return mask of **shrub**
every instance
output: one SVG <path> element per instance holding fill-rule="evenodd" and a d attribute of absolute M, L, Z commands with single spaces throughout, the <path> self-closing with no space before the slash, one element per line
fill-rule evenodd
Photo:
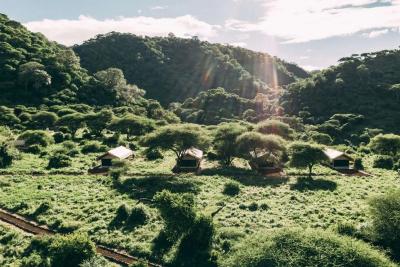
<path fill-rule="evenodd" d="M 130 226 L 137 226 L 145 224 L 148 220 L 149 217 L 148 212 L 144 206 L 140 205 L 136 206 L 131 210 L 131 211 L 127 220 L 127 224 Z"/>
<path fill-rule="evenodd" d="M 363 161 L 362 163 L 362 158 L 356 158 L 354 161 L 354 169 L 359 170 L 364 170 Z"/>
<path fill-rule="evenodd" d="M 221 266 L 228 267 L 234 266 L 239 267 L 266 266 L 286 266 L 290 267 L 323 266 L 346 266 L 350 267 L 367 266 L 371 267 L 392 266 L 396 266 L 384 254 L 374 249 L 364 242 L 355 240 L 349 237 L 339 236 L 327 231 L 315 230 L 293 229 L 286 229 L 272 233 L 268 232 L 258 233 L 241 241 L 238 246 L 235 247 L 231 256 L 223 260 Z"/>
<path fill-rule="evenodd" d="M 81 225 L 78 222 L 64 221 L 58 219 L 53 223 L 52 227 L 57 230 L 58 233 L 67 234 L 73 233 L 74 232 L 79 229 Z"/>
<path fill-rule="evenodd" d="M 383 155 L 380 155 L 376 157 L 373 162 L 373 166 L 374 168 L 389 169 L 389 170 L 393 169 L 394 162 L 392 157 Z"/>
<path fill-rule="evenodd" d="M 85 154 L 92 153 L 104 152 L 107 150 L 107 146 L 104 145 L 97 141 L 90 141 L 92 142 L 88 142 L 82 146 L 81 151 L 81 152 Z"/>
<path fill-rule="evenodd" d="M 11 166 L 12 162 L 14 158 L 13 154 L 12 154 L 9 146 L 5 144 L 0 144 L 0 168 L 6 168 L 10 166 Z"/>
<path fill-rule="evenodd" d="M 252 202 L 248 207 L 248 208 L 250 211 L 254 211 L 258 210 L 258 204 L 256 202 Z"/>
<path fill-rule="evenodd" d="M 333 143 L 333 140 L 330 135 L 323 133 L 315 132 L 315 131 L 311 133 L 311 139 L 315 142 L 320 144 L 329 145 Z"/>
<path fill-rule="evenodd" d="M 145 151 L 145 155 L 146 159 L 152 161 L 152 160 L 163 159 L 164 157 L 161 152 L 157 149 L 146 149 Z"/>
<path fill-rule="evenodd" d="M 38 153 L 39 155 L 42 151 L 43 147 L 39 145 L 32 145 L 28 147 L 25 151 L 25 152 L 37 155 Z"/>
<path fill-rule="evenodd" d="M 58 153 L 50 157 L 47 168 L 50 169 L 55 169 L 67 167 L 71 166 L 71 158 L 67 155 L 66 155 Z"/>
<path fill-rule="evenodd" d="M 56 132 L 55 134 L 54 132 L 53 138 L 56 144 L 62 143 L 64 140 L 64 134 L 61 132 Z"/>
<path fill-rule="evenodd" d="M 256 127 L 256 131 L 265 134 L 271 134 L 278 135 L 286 139 L 290 138 L 293 134 L 293 129 L 291 129 L 289 125 L 283 122 L 276 120 L 265 120 L 267 121 L 260 122 Z"/>
<path fill-rule="evenodd" d="M 55 236 L 52 241 L 50 247 L 51 260 L 52 266 L 65 267 L 78 266 L 85 261 L 95 256 L 96 254 L 95 244 L 91 241 L 87 234 L 78 233 L 65 236 Z"/>
<path fill-rule="evenodd" d="M 239 194 L 240 190 L 240 185 L 236 182 L 229 182 L 224 185 L 223 193 L 226 195 L 233 196 L 234 196 Z"/>
<path fill-rule="evenodd" d="M 49 133 L 45 131 L 37 130 L 31 131 L 33 130 L 28 130 L 21 134 L 18 138 L 20 140 L 24 140 L 26 146 L 37 145 L 39 145 L 45 147 L 53 143 L 54 139 L 51 137 Z"/>
<path fill-rule="evenodd" d="M 400 259 L 400 190 L 399 190 L 389 192 L 384 195 L 376 197 L 370 200 L 370 211 L 372 218 L 372 224 L 373 234 L 376 240 L 381 244 L 387 247 L 391 248 L 397 259 Z"/>

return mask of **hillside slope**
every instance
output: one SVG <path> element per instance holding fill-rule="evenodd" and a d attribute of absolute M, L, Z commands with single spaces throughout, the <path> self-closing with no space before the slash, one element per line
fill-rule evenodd
<path fill-rule="evenodd" d="M 295 65 L 287 63 L 263 53 L 257 53 L 245 49 L 199 41 L 197 38 L 187 39 L 178 38 L 172 35 L 166 38 L 158 37 L 141 37 L 130 34 L 110 33 L 105 35 L 101 35 L 73 48 L 81 59 L 81 64 L 92 73 L 110 67 L 116 67 L 122 69 L 128 81 L 137 85 L 147 91 L 147 96 L 156 99 L 165 104 L 177 101 L 183 102 L 187 98 L 196 96 L 200 92 L 208 89 L 220 87 L 224 88 L 229 92 L 250 99 L 254 98 L 257 93 L 268 93 L 268 88 L 277 85 L 286 85 L 300 78 L 308 77 L 308 73 Z"/>
<path fill-rule="evenodd" d="M 291 84 L 285 94 L 281 99 L 281 103 L 287 113 L 310 118 L 316 122 L 320 122 L 329 118 L 334 114 L 343 113 L 350 113 L 363 115 L 366 119 L 365 123 L 370 127 L 375 127 L 398 132 L 398 126 L 400 123 L 400 50 L 386 50 L 378 52 L 372 53 L 367 53 L 341 59 L 341 63 L 337 66 L 333 66 L 314 75 L 310 78 Z"/>

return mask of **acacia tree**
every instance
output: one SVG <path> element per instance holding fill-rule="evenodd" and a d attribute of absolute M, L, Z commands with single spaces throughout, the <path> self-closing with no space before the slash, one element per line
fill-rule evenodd
<path fill-rule="evenodd" d="M 289 148 L 290 161 L 289 162 L 290 166 L 298 168 L 308 168 L 309 172 L 308 176 L 311 180 L 312 176 L 312 170 L 315 165 L 325 162 L 328 159 L 324 152 L 322 147 L 318 145 L 301 142 L 296 142 L 291 144 Z"/>
<path fill-rule="evenodd" d="M 111 121 L 114 115 L 112 111 L 108 110 L 101 110 L 100 112 L 96 113 L 91 113 L 85 116 L 84 115 L 84 120 L 88 129 L 90 130 L 90 132 L 97 136 L 99 136 L 102 131 Z"/>
<path fill-rule="evenodd" d="M 58 119 L 58 116 L 54 113 L 52 112 L 42 111 L 33 115 L 31 121 L 32 119 L 32 123 L 36 128 L 41 129 L 52 128 L 55 124 Z"/>
<path fill-rule="evenodd" d="M 216 133 L 214 139 L 214 147 L 223 165 L 228 166 L 232 164 L 233 159 L 237 154 L 237 143 L 236 141 L 237 137 L 244 133 L 246 131 L 246 127 L 236 123 L 230 123 L 226 124 L 222 124 L 217 128 Z"/>
<path fill-rule="evenodd" d="M 196 147 L 204 149 L 208 147 L 209 141 L 207 137 L 202 128 L 197 125 L 191 124 L 176 124 L 174 125 L 169 125 L 162 127 L 158 129 L 154 132 L 147 135 L 142 141 L 143 145 L 147 146 L 151 149 L 156 149 L 169 150 L 173 151 L 176 155 L 178 161 L 180 161 L 184 155 L 185 152 L 192 147 Z"/>
<path fill-rule="evenodd" d="M 260 133 L 254 132 L 248 132 L 241 135 L 237 138 L 237 147 L 239 154 L 244 158 L 252 161 L 256 161 L 261 155 L 267 153 L 266 157 L 270 162 L 277 163 L 281 161 L 285 151 L 285 141 L 281 137 L 274 135 L 264 135 Z"/>
<path fill-rule="evenodd" d="M 399 135 L 391 134 L 380 134 L 371 139 L 371 140 L 369 145 L 373 151 L 381 154 L 395 156 L 399 153 L 400 149 L 400 137 Z"/>
<path fill-rule="evenodd" d="M 68 127 L 74 138 L 76 133 L 76 132 L 82 125 L 83 120 L 84 122 L 84 115 L 81 113 L 75 112 L 77 113 L 68 114 L 64 116 L 63 116 L 59 119 L 57 124 L 60 126 L 63 126 Z"/>
<path fill-rule="evenodd" d="M 134 115 L 128 115 L 121 118 L 117 118 L 111 121 L 110 125 L 109 126 L 111 130 L 119 132 L 123 134 L 126 134 L 128 139 L 133 135 L 133 136 L 137 136 L 145 134 L 150 132 L 155 129 L 155 124 L 153 120 L 147 119 L 147 118 Z"/>
<path fill-rule="evenodd" d="M 293 129 L 291 129 L 289 125 L 283 122 L 276 120 L 266 120 L 257 124 L 256 129 L 256 131 L 265 134 L 273 134 L 283 137 L 281 138 L 289 139 L 293 133 Z"/>

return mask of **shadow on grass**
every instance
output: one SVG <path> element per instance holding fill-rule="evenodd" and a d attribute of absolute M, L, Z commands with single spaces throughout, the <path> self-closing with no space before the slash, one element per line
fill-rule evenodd
<path fill-rule="evenodd" d="M 310 190 L 311 191 L 325 190 L 326 191 L 335 191 L 337 188 L 337 183 L 329 180 L 321 179 L 314 179 L 307 177 L 299 177 L 296 183 L 291 185 L 290 188 L 291 190 L 304 191 Z"/>
<path fill-rule="evenodd" d="M 287 177 L 269 177 L 266 175 L 261 175 L 252 170 L 234 167 L 221 167 L 219 168 L 211 168 L 202 170 L 201 175 L 209 176 L 218 175 L 230 177 L 230 178 L 235 180 L 243 185 L 248 186 L 257 186 L 261 187 L 270 186 L 278 186 L 287 183 L 288 179 Z"/>
<path fill-rule="evenodd" d="M 152 250 L 152 257 L 157 260 L 160 261 L 162 260 L 163 256 L 164 255 L 169 251 L 170 251 L 174 244 L 174 243 L 168 240 L 166 235 L 164 231 L 162 229 L 157 236 L 153 239 L 152 243 L 152 247 L 151 252 Z"/>
<path fill-rule="evenodd" d="M 123 182 L 115 185 L 116 189 L 124 193 L 129 194 L 133 198 L 146 201 L 147 200 L 151 200 L 156 193 L 164 190 L 168 190 L 174 193 L 198 193 L 199 189 L 199 182 L 182 176 L 147 176 L 149 177 L 131 178 L 125 179 Z"/>

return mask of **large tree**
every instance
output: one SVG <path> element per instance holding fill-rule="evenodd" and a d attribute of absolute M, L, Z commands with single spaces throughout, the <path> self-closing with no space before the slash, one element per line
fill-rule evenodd
<path fill-rule="evenodd" d="M 145 117 L 138 116 L 134 115 L 126 115 L 126 116 L 112 120 L 109 126 L 110 129 L 127 135 L 128 140 L 132 136 L 139 136 L 150 132 L 155 129 L 155 124 L 153 120 L 148 119 Z"/>
<path fill-rule="evenodd" d="M 192 147 L 196 147 L 202 149 L 208 148 L 209 141 L 207 135 L 201 127 L 197 125 L 191 124 L 174 124 L 172 125 L 164 126 L 149 134 L 142 140 L 143 145 L 147 146 L 150 148 L 158 148 L 164 150 L 169 150 L 173 151 L 176 155 L 178 161 L 180 161 L 184 155 L 185 152 Z"/>
<path fill-rule="evenodd" d="M 84 115 L 81 113 L 75 112 L 77 113 L 68 114 L 63 116 L 58 120 L 57 125 L 67 127 L 74 137 L 75 135 L 77 130 L 81 127 L 84 120 Z"/>
<path fill-rule="evenodd" d="M 283 138 L 288 139 L 292 137 L 293 131 L 289 125 L 283 122 L 276 120 L 266 120 L 257 124 L 256 129 L 256 131 L 265 134 L 273 134 L 281 136 Z"/>
<path fill-rule="evenodd" d="M 241 135 L 237 138 L 237 148 L 239 153 L 242 157 L 251 161 L 257 161 L 261 155 L 262 156 L 265 157 L 268 161 L 275 164 L 281 162 L 285 151 L 285 141 L 280 137 L 276 135 L 264 135 L 260 133 L 256 132 L 248 132 Z"/>
<path fill-rule="evenodd" d="M 243 126 L 237 123 L 228 123 L 219 125 L 216 131 L 214 139 L 214 147 L 217 153 L 219 158 L 223 164 L 223 165 L 227 166 L 231 165 L 234 157 L 238 154 L 237 147 L 237 143 L 236 141 L 237 137 L 244 133 L 247 129 Z"/>
<path fill-rule="evenodd" d="M 112 111 L 104 109 L 99 112 L 95 113 L 91 113 L 84 116 L 84 120 L 88 129 L 89 129 L 91 133 L 96 134 L 94 135 L 99 136 L 100 134 L 112 120 L 114 115 Z"/>
<path fill-rule="evenodd" d="M 299 168 L 308 168 L 309 172 L 308 176 L 311 180 L 312 176 L 312 170 L 315 165 L 322 163 L 328 160 L 328 159 L 324 152 L 322 147 L 318 145 L 314 144 L 307 143 L 301 142 L 295 142 L 290 145 L 289 150 L 290 160 L 289 164 L 294 167 Z"/>

